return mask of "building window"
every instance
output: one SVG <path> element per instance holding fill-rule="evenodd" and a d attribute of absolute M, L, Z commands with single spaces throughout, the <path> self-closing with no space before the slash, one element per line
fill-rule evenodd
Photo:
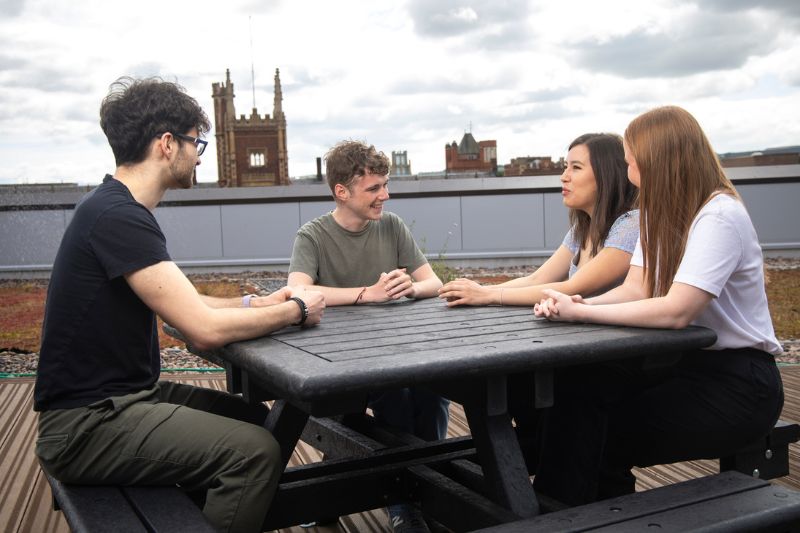
<path fill-rule="evenodd" d="M 251 149 L 248 151 L 249 159 L 249 163 L 250 167 L 264 167 L 266 164 L 266 153 L 264 149 Z"/>

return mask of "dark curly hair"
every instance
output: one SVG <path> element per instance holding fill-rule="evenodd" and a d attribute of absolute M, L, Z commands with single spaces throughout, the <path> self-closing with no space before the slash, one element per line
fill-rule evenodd
<path fill-rule="evenodd" d="M 106 136 L 114 154 L 117 166 L 141 162 L 146 158 L 149 145 L 156 136 L 166 132 L 186 134 L 193 128 L 197 129 L 200 136 L 210 131 L 210 124 L 207 116 L 195 99 L 188 95 L 182 86 L 156 78 L 137 79 L 125 76 L 118 79 L 110 85 L 108 94 L 104 99 L 100 108 L 100 125 Z"/>
<path fill-rule="evenodd" d="M 337 144 L 327 152 L 324 158 L 326 163 L 326 177 L 330 188 L 335 194 L 335 184 L 341 184 L 349 188 L 355 178 L 370 174 L 384 176 L 388 174 L 390 163 L 388 157 L 382 152 L 377 151 L 375 147 L 359 141 L 346 140 Z"/>

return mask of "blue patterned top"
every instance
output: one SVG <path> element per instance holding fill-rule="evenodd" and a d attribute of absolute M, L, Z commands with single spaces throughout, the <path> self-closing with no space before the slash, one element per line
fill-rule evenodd
<path fill-rule="evenodd" d="M 633 254 L 639 237 L 639 210 L 637 209 L 624 213 L 619 216 L 610 229 L 607 237 L 603 244 L 603 248 L 612 247 Z M 579 259 L 580 244 L 575 241 L 573 234 L 573 228 L 570 229 L 561 244 L 568 248 L 573 255 L 573 259 L 570 264 L 569 275 L 570 279 L 577 270 L 577 263 Z"/>

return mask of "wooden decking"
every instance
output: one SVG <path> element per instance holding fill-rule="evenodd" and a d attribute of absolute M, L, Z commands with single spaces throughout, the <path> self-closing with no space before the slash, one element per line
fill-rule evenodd
<path fill-rule="evenodd" d="M 0 494 L 0 532 L 36 533 L 69 532 L 62 515 L 52 511 L 50 490 L 42 475 L 33 453 L 36 431 L 36 416 L 32 409 L 33 378 L 0 379 Z M 637 470 L 637 490 L 643 490 L 717 472 L 716 463 L 711 461 L 694 461 Z M 391 531 L 383 509 L 342 517 L 337 525 L 304 529 L 297 527 L 281 531 L 302 532 L 378 532 Z M 786 393 L 786 399 L 782 419 L 800 423 L 800 365 L 781 367 Z M 225 383 L 223 375 L 173 374 L 163 378 L 224 390 Z M 795 444 L 790 447 L 791 475 L 775 481 L 800 491 L 800 446 Z M 294 452 L 291 464 L 301 464 L 320 460 L 320 454 L 314 449 L 301 443 Z M 465 435 L 468 429 L 461 408 L 453 405 L 449 432 L 452 436 Z"/>

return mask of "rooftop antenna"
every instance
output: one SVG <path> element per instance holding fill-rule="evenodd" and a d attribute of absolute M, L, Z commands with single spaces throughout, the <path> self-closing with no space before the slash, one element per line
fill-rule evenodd
<path fill-rule="evenodd" d="M 253 45 L 252 32 L 252 17 L 248 15 L 249 25 L 250 42 L 251 62 L 251 75 L 252 89 L 253 107 L 254 111 L 256 109 L 255 88 L 254 63 Z"/>

